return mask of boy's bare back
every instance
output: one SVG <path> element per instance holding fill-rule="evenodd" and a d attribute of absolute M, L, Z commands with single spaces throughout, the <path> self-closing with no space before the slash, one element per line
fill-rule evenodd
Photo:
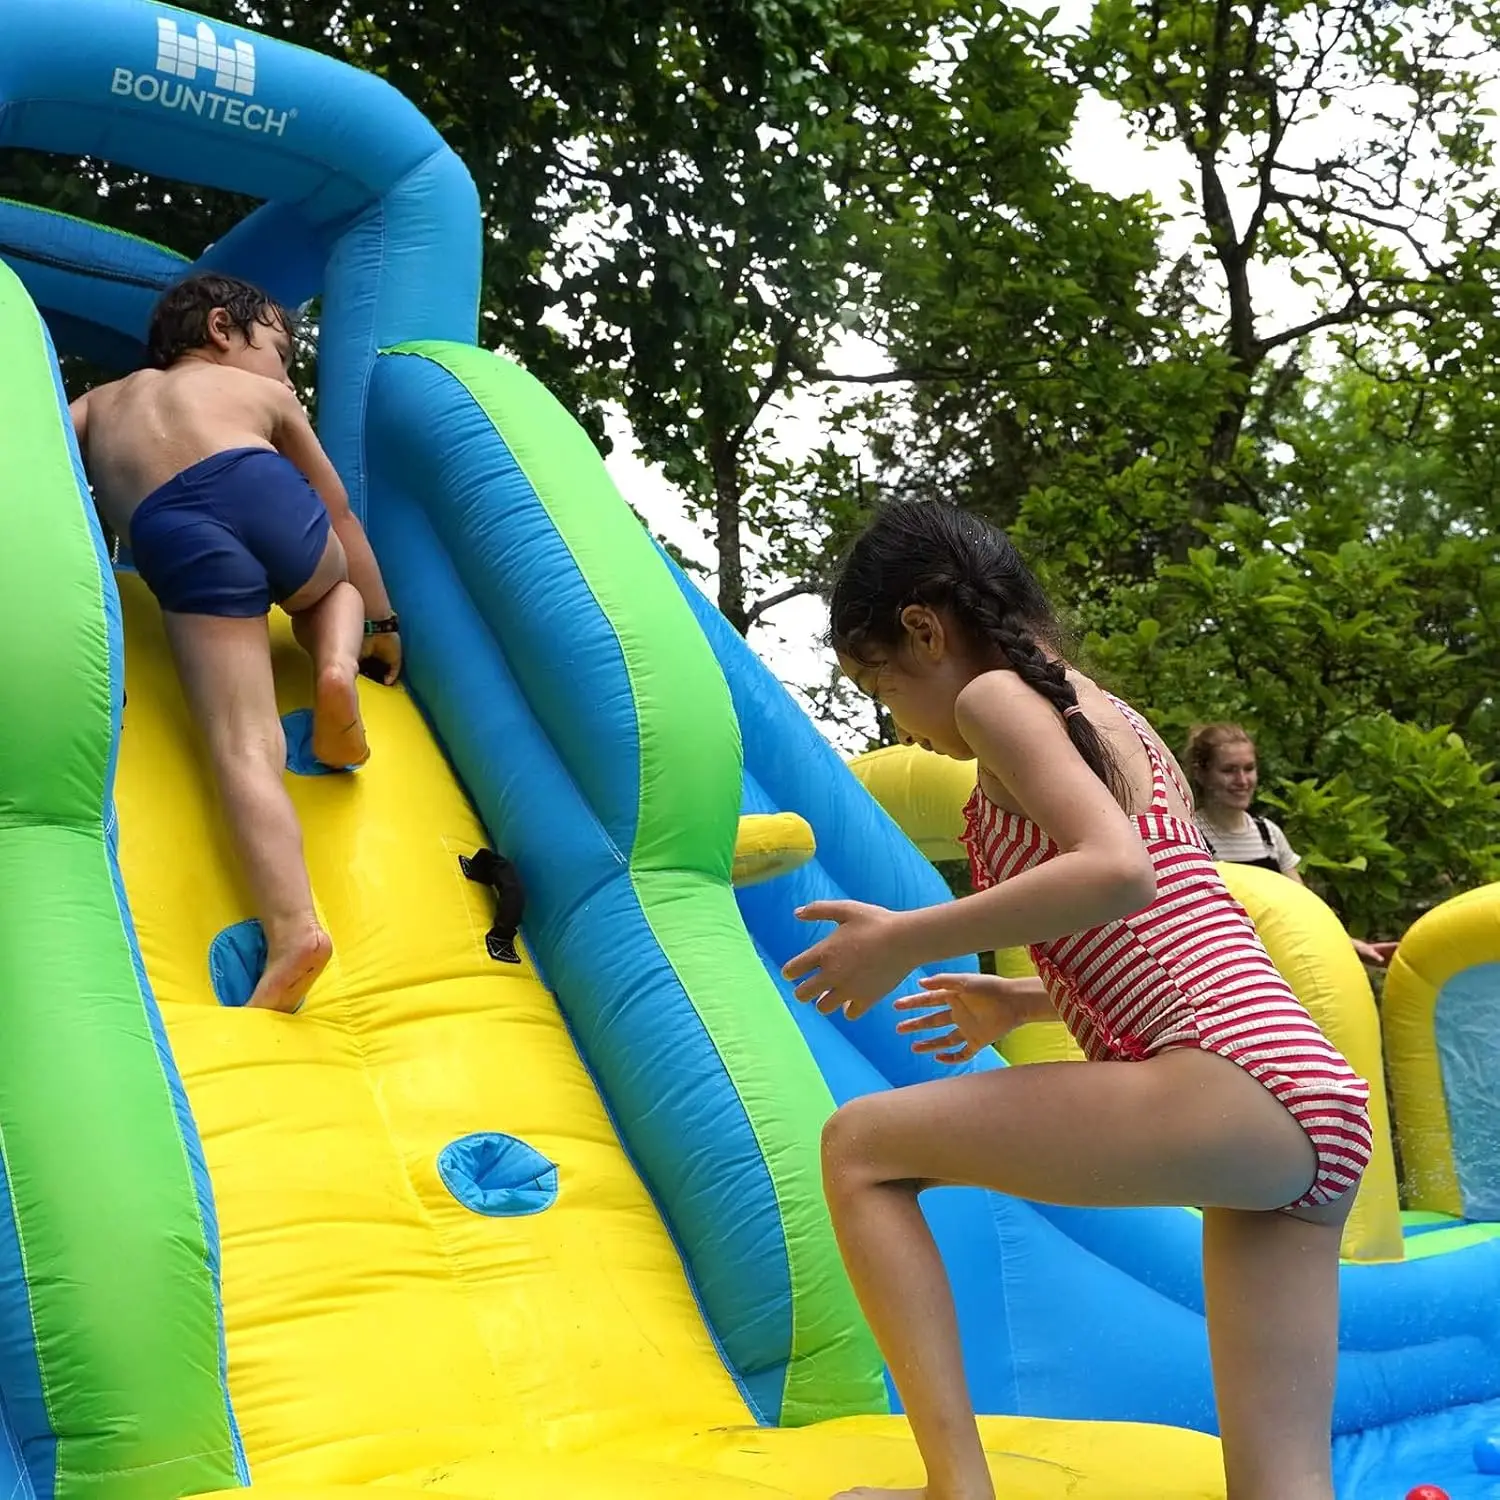
<path fill-rule="evenodd" d="M 288 406 L 297 402 L 290 389 L 257 374 L 200 360 L 185 360 L 167 370 L 146 369 L 88 392 L 84 457 L 103 516 L 117 533 L 128 536 L 130 519 L 142 500 L 177 474 L 208 457 L 228 450 L 252 447 L 279 448 L 288 420 Z"/>

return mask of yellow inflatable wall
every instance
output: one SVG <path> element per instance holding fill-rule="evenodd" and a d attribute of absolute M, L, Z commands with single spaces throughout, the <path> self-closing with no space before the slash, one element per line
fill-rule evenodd
<path fill-rule="evenodd" d="M 1346 1259 L 1361 1261 L 1391 1261 L 1403 1259 L 1402 1229 L 1378 1016 L 1369 980 L 1341 923 L 1328 906 L 1309 889 L 1274 872 L 1247 865 L 1221 864 L 1219 868 L 1232 894 L 1244 905 L 1276 966 L 1327 1037 L 1370 1084 L 1370 1112 L 1374 1149 L 1344 1231 L 1342 1247 Z"/>
<path fill-rule="evenodd" d="M 673 1245 L 624 1152 L 551 998 L 528 963 L 501 968 L 484 954 L 489 896 L 462 877 L 457 860 L 487 840 L 405 692 L 360 684 L 375 755 L 355 776 L 287 777 L 304 829 L 314 891 L 338 953 L 300 1016 L 221 1009 L 209 985 L 208 948 L 216 933 L 249 914 L 149 595 L 123 576 L 128 697 L 118 787 L 122 863 L 142 950 L 204 1144 L 220 1221 L 230 1387 L 257 1494 L 288 1500 L 336 1500 L 368 1485 L 390 1500 L 440 1494 L 484 1500 L 632 1500 L 671 1495 L 703 1500 L 818 1500 L 853 1482 L 914 1486 L 922 1473 L 901 1418 L 858 1418 L 798 1431 L 755 1428 L 705 1329 Z M 999 1492 L 1017 1500 L 1206 1500 L 1223 1495 L 1217 1442 L 1203 1435 L 1144 1427 L 986 1418 L 985 1433 Z M 442 1147 L 474 1130 L 513 1133 L 558 1164 L 562 1191 L 548 1210 L 519 1218 L 481 1218 L 451 1197 L 435 1167 Z M 283 712 L 311 702 L 305 662 L 278 618 L 274 640 Z"/>
<path fill-rule="evenodd" d="M 1492 884 L 1455 897 L 1422 916 L 1403 937 L 1388 974 L 1383 995 L 1383 1017 L 1391 1094 L 1398 1128 L 1408 1206 L 1415 1209 L 1462 1217 L 1466 1211 L 1455 1165 L 1449 1103 L 1436 1036 L 1436 1009 L 1443 986 L 1469 968 L 1500 963 L 1500 885 Z"/>

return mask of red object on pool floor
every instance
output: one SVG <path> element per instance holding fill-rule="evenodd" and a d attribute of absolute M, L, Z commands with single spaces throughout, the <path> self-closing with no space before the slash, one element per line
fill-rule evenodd
<path fill-rule="evenodd" d="M 1428 1484 L 1421 1484 L 1410 1490 L 1404 1500 L 1449 1500 L 1448 1493 L 1437 1486 Z"/>

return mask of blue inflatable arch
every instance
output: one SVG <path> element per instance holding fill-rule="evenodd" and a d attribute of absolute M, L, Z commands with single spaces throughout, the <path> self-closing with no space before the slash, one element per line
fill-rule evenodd
<path fill-rule="evenodd" d="M 194 261 L 140 239 L 27 205 L 0 201 L 0 248 L 19 271 L 62 348 L 120 368 L 139 361 L 151 306 L 161 289 L 193 268 L 214 269 L 251 279 L 291 306 L 320 294 L 320 434 L 362 517 L 365 503 L 364 407 L 378 350 L 416 338 L 475 341 L 482 238 L 477 194 L 466 168 L 417 109 L 386 82 L 310 51 L 268 41 L 257 34 L 136 0 L 92 0 L 84 7 L 43 0 L 6 0 L 5 47 L 0 54 L 0 145 L 105 159 L 165 178 L 219 188 L 262 200 L 262 206 Z"/>

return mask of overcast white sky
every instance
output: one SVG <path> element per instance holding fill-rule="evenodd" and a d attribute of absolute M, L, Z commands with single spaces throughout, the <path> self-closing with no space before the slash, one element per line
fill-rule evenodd
<path fill-rule="evenodd" d="M 1177 216 L 1181 208 L 1180 181 L 1195 174 L 1191 159 L 1179 145 L 1156 148 L 1130 136 L 1118 108 L 1090 95 L 1082 101 L 1067 162 L 1075 174 L 1092 187 L 1122 197 L 1149 193 L 1160 207 Z M 635 457 L 628 427 L 621 418 L 611 426 L 616 446 L 607 466 L 620 491 L 662 536 L 711 570 L 698 580 L 712 599 L 715 592 L 712 547 L 694 520 L 686 515 L 679 496 L 655 470 Z M 751 632 L 751 645 L 790 688 L 824 679 L 830 666 L 827 654 L 816 643 L 826 624 L 821 602 L 803 597 L 783 604 Z M 815 445 L 826 398 L 810 392 L 768 410 L 762 421 L 773 420 L 789 454 L 808 451 Z M 1276 285 L 1257 288 L 1259 302 L 1275 304 L 1275 322 L 1311 315 L 1313 295 L 1280 276 Z M 837 367 L 865 373 L 880 367 L 879 350 L 855 340 L 839 351 Z M 1165 250 L 1170 254 L 1184 249 L 1198 225 L 1179 216 L 1167 228 Z M 1087 0 L 1064 0 L 1058 26 L 1085 25 L 1091 7 Z M 1321 145 L 1335 141 L 1344 128 L 1335 109 L 1315 123 Z M 1243 222 L 1244 210 L 1236 203 L 1236 222 Z M 1044 5 L 1025 0 L 1038 13 Z"/>

